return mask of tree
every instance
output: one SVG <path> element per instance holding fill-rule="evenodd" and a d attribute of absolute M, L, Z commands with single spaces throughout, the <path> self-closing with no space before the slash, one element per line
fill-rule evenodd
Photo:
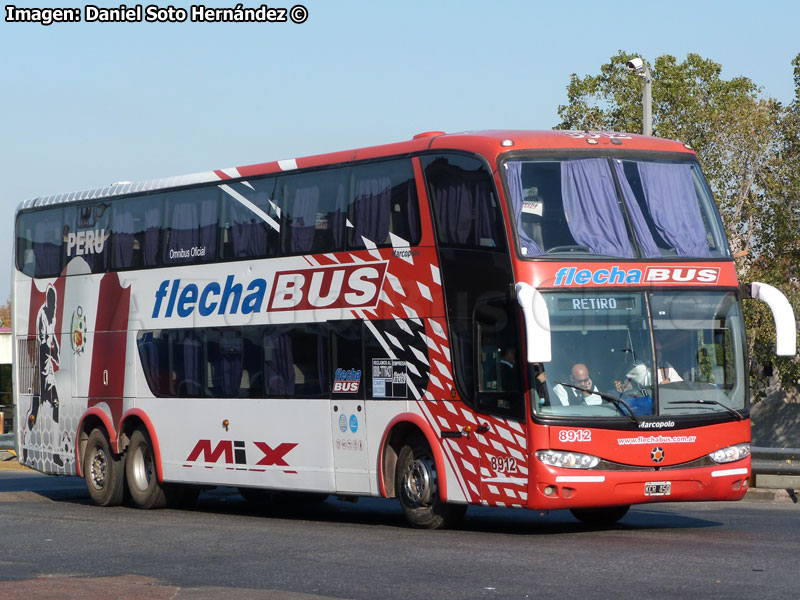
<path fill-rule="evenodd" d="M 722 80 L 720 64 L 690 53 L 682 63 L 670 55 L 658 56 L 652 66 L 653 135 L 679 140 L 691 146 L 697 153 L 719 208 L 741 279 L 769 282 L 788 293 L 797 314 L 800 298 L 796 285 L 798 274 L 794 273 L 794 282 L 787 290 L 787 273 L 798 266 L 798 200 L 800 196 L 800 55 L 793 61 L 797 97 L 789 108 L 772 99 L 760 97 L 761 89 L 747 77 Z M 571 76 L 567 89 L 568 104 L 559 107 L 560 129 L 610 130 L 636 132 L 641 131 L 641 79 L 630 74 L 625 63 L 636 55 L 621 51 L 600 68 L 600 75 Z M 774 329 L 768 309 L 755 303 L 745 303 L 751 355 L 761 365 L 773 365 Z M 795 361 L 776 360 L 784 385 L 797 381 L 800 371 Z"/>
<path fill-rule="evenodd" d="M 0 327 L 6 328 L 11 327 L 12 321 L 11 300 L 9 299 L 6 304 L 0 307 Z"/>

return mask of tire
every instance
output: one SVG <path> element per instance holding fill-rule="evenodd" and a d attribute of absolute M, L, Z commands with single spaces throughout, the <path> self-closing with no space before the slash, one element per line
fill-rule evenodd
<path fill-rule="evenodd" d="M 128 447 L 125 468 L 127 483 L 131 498 L 135 505 L 143 509 L 153 509 L 162 508 L 167 505 L 167 495 L 164 487 L 158 482 L 154 452 L 148 435 L 140 429 L 136 429 L 133 433 Z"/>
<path fill-rule="evenodd" d="M 395 489 L 405 517 L 409 524 L 417 528 L 434 529 L 448 527 L 458 522 L 466 511 L 466 505 L 448 504 L 442 501 L 439 493 L 438 476 L 433 455 L 426 441 L 417 437 L 408 440 L 399 453 L 395 476 Z"/>
<path fill-rule="evenodd" d="M 104 430 L 97 428 L 90 433 L 83 457 L 83 472 L 89 494 L 93 502 L 100 506 L 115 506 L 123 503 L 125 469 L 123 459 L 111 451 L 109 440 Z"/>
<path fill-rule="evenodd" d="M 608 526 L 612 525 L 624 517 L 631 506 L 618 506 L 616 507 L 608 507 L 585 509 L 569 509 L 574 517 L 585 524 L 593 526 Z"/>

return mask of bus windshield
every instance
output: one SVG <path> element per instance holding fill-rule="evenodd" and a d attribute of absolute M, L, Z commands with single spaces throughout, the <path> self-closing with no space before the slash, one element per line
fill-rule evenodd
<path fill-rule="evenodd" d="M 696 163 L 688 161 L 633 160 L 625 158 L 584 158 L 564 160 L 544 159 L 518 159 L 506 161 L 504 170 L 516 226 L 518 249 L 522 257 L 577 255 L 630 258 L 643 257 L 725 258 L 729 256 L 722 228 L 706 183 Z"/>
<path fill-rule="evenodd" d="M 545 293 L 550 316 L 552 360 L 542 366 L 547 382 L 535 388 L 535 410 L 542 415 L 585 417 L 628 416 L 624 405 L 602 396 L 609 394 L 627 404 L 636 416 L 664 416 L 697 415 L 737 411 L 746 408 L 743 317 L 734 295 L 726 292 L 596 292 Z"/>

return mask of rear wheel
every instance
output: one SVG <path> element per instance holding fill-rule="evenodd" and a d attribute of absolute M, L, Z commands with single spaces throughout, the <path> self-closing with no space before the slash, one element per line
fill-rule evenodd
<path fill-rule="evenodd" d="M 139 428 L 133 432 L 127 451 L 126 468 L 126 476 L 131 498 L 138 507 L 145 509 L 163 508 L 167 503 L 167 496 L 165 492 L 165 487 L 158 482 L 154 452 L 149 436 Z"/>
<path fill-rule="evenodd" d="M 395 489 L 407 521 L 414 527 L 434 529 L 450 526 L 457 522 L 466 513 L 466 505 L 447 504 L 440 498 L 438 475 L 432 452 L 426 441 L 417 436 L 408 440 L 399 452 L 396 470 Z"/>
<path fill-rule="evenodd" d="M 608 507 L 585 509 L 569 509 L 573 516 L 583 523 L 588 525 L 597 526 L 608 526 L 612 525 L 624 517 L 631 506 L 618 506 L 616 507 Z"/>
<path fill-rule="evenodd" d="M 114 454 L 111 450 L 109 441 L 105 432 L 98 428 L 91 432 L 84 452 L 83 469 L 84 476 L 90 497 L 99 506 L 114 506 L 122 503 L 124 492 L 124 462 L 120 456 Z"/>

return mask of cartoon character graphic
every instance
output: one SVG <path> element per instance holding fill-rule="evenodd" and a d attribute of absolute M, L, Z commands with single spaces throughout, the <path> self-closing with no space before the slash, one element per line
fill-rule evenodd
<path fill-rule="evenodd" d="M 32 432 L 39 419 L 39 412 L 45 403 L 50 404 L 52 411 L 52 422 L 50 446 L 53 450 L 52 459 L 56 465 L 63 466 L 63 460 L 57 447 L 52 440 L 57 438 L 59 431 L 59 398 L 56 384 L 55 373 L 59 370 L 60 350 L 58 341 L 56 317 L 57 293 L 55 287 L 48 285 L 46 292 L 45 302 L 39 310 L 36 319 L 36 340 L 38 348 L 39 384 L 39 396 L 33 396 L 27 422 L 27 429 Z"/>

